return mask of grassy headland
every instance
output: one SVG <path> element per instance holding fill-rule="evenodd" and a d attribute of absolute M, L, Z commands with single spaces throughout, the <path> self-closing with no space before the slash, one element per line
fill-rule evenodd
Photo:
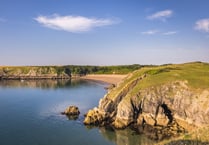
<path fill-rule="evenodd" d="M 110 66 L 77 66 L 73 65 L 59 66 L 0 66 L 0 78 L 3 79 L 27 79 L 52 78 L 56 79 L 57 78 L 69 78 L 77 76 L 81 76 L 89 74 L 127 74 L 144 66 L 139 65 L 135 64 L 137 65 L 130 65 Z"/>
<path fill-rule="evenodd" d="M 110 89 L 103 99 L 101 99 L 98 108 L 89 111 L 84 121 L 85 124 L 107 125 L 111 125 L 115 128 L 125 128 L 131 125 L 138 131 L 146 134 L 152 138 L 158 140 L 166 139 L 169 138 L 168 142 L 172 140 L 174 136 L 176 137 L 180 135 L 180 144 L 182 139 L 197 141 L 209 142 L 209 87 L 209 64 L 201 62 L 191 62 L 193 63 L 176 64 L 172 64 L 157 66 L 149 66 L 143 67 L 128 74 L 125 79 L 115 87 Z M 144 130 L 140 127 L 146 125 Z"/>

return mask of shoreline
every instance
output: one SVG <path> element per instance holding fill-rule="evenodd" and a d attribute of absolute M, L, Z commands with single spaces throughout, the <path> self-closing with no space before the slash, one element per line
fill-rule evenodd
<path fill-rule="evenodd" d="M 80 79 L 94 81 L 102 82 L 110 84 L 114 84 L 115 85 L 124 79 L 127 75 L 110 74 L 100 74 L 102 75 L 98 74 L 91 74 L 89 75 L 88 75 L 80 77 Z"/>
<path fill-rule="evenodd" d="M 26 80 L 63 80 L 76 79 L 87 80 L 91 81 L 100 82 L 104 83 L 117 85 L 120 82 L 128 75 L 112 74 L 90 74 L 88 75 L 83 76 L 63 77 L 59 77 L 55 76 L 57 77 L 52 76 L 54 77 L 48 76 L 32 76 L 34 77 L 30 76 L 14 76 L 10 77 L 12 76 L 7 77 L 3 76 L 4 77 L 0 76 L 0 80 L 21 80 L 19 81 Z"/>

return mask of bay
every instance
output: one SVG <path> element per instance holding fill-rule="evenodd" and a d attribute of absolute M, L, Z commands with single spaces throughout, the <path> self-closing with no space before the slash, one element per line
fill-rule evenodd
<path fill-rule="evenodd" d="M 136 134 L 129 129 L 116 131 L 107 130 L 103 128 L 93 127 L 87 127 L 83 125 L 84 114 L 91 108 L 98 106 L 99 99 L 103 97 L 106 92 L 104 88 L 107 84 L 81 80 L 39 80 L 25 81 L 12 80 L 8 81 L 0 81 L 0 144 L 3 145 L 72 145 L 123 145 L 151 144 L 151 141 L 144 137 Z M 70 105 L 74 105 L 79 107 L 81 113 L 77 120 L 71 120 L 65 116 L 59 113 L 63 111 Z"/>

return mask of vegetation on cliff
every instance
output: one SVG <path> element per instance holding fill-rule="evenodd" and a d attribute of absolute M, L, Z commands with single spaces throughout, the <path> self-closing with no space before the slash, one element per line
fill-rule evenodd
<path fill-rule="evenodd" d="M 58 66 L 28 66 L 26 67 L 22 66 L 18 66 L 14 67 L 10 66 L 8 67 L 0 67 L 0 78 L 3 79 L 38 79 L 57 78 L 70 78 L 71 76 L 71 75 L 67 70 L 62 67 Z"/>
<path fill-rule="evenodd" d="M 200 132 L 208 131 L 209 117 L 209 63 L 194 62 L 190 63 L 172 65 L 168 65 L 148 67 L 144 67 L 129 74 L 125 80 L 112 89 L 100 100 L 98 108 L 94 108 L 88 112 L 84 121 L 85 124 L 96 125 L 109 125 L 115 128 L 125 128 L 131 125 L 139 133 L 143 132 L 144 133 L 151 138 L 158 140 L 162 140 L 163 139 L 181 135 L 187 133 L 191 133 L 200 128 L 207 128 Z M 193 140 L 194 135 L 190 135 Z M 199 136 L 198 139 L 203 140 Z M 209 138 L 208 136 L 203 138 Z"/>
<path fill-rule="evenodd" d="M 77 66 L 73 65 L 61 66 L 0 66 L 0 79 L 25 79 L 29 78 L 34 79 L 41 78 L 45 79 L 50 78 L 69 78 L 73 76 L 79 76 L 89 74 L 126 74 L 142 67 L 144 67 L 143 66 L 135 64 L 136 65 L 131 65 L 111 66 Z"/>

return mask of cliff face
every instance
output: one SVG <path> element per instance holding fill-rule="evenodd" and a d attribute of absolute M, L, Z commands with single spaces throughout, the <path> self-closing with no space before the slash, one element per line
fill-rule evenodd
<path fill-rule="evenodd" d="M 129 102 L 127 97 L 118 104 L 116 118 L 114 122 L 115 127 L 120 128 L 125 127 L 131 123 L 136 122 L 141 125 L 141 124 L 146 123 L 153 126 L 156 125 L 161 125 L 166 126 L 173 122 L 177 122 L 181 126 L 189 130 L 193 126 L 201 126 L 209 123 L 209 91 L 207 90 L 196 92 L 192 90 L 187 86 L 187 82 L 181 81 L 178 81 L 159 86 L 153 87 L 148 88 L 143 90 L 140 90 L 137 95 L 131 97 Z M 99 109 L 101 108 L 99 105 Z"/>
<path fill-rule="evenodd" d="M 139 129 L 145 125 L 151 126 L 154 128 L 161 127 L 167 128 L 166 134 L 170 133 L 173 134 L 180 132 L 190 131 L 198 127 L 208 125 L 209 123 L 209 65 L 204 63 L 190 63 L 192 64 L 173 65 L 150 68 L 146 68 L 136 71 L 131 74 L 115 88 L 111 90 L 100 100 L 98 108 L 94 108 L 88 112 L 84 121 L 85 124 L 104 125 L 110 125 L 117 129 L 125 128 L 132 124 L 135 128 Z"/>
<path fill-rule="evenodd" d="M 38 67 L 33 66 L 31 66 L 26 67 L 0 67 L 0 79 L 52 79 L 70 78 L 71 76 L 71 74 L 67 72 L 64 68 L 60 67 L 52 66 L 36 66 Z"/>

